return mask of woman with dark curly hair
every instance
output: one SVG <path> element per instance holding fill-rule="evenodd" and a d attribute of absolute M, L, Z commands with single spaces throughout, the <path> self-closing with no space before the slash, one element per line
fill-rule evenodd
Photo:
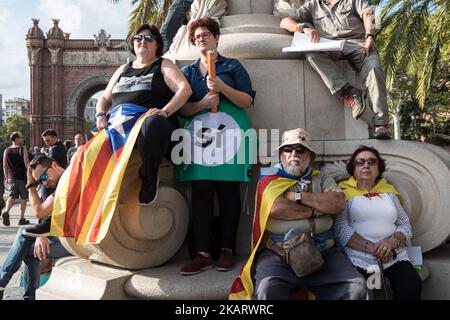
<path fill-rule="evenodd" d="M 181 69 L 191 85 L 193 93 L 188 102 L 179 112 L 186 119 L 185 128 L 190 132 L 193 155 L 193 163 L 188 161 L 177 167 L 177 181 L 190 182 L 192 191 L 193 236 L 196 255 L 192 261 L 182 268 L 181 275 L 192 275 L 212 267 L 213 263 L 211 258 L 213 230 L 213 206 L 214 194 L 217 193 L 219 202 L 221 230 L 221 253 L 217 267 L 218 271 L 228 271 L 234 267 L 234 250 L 241 209 L 240 182 L 249 182 L 251 178 L 251 155 L 249 155 L 249 144 L 240 133 L 252 128 L 245 109 L 252 105 L 255 95 L 248 73 L 238 60 L 226 58 L 217 53 L 214 61 L 216 77 L 211 77 L 208 73 L 208 52 L 217 50 L 220 34 L 219 24 L 213 18 L 205 17 L 189 22 L 188 31 L 190 43 L 195 46 L 200 54 L 200 59 Z M 245 159 L 244 163 L 237 161 L 237 154 L 243 154 Z M 217 106 L 217 112 L 211 111 L 212 106 Z M 201 142 L 195 139 L 201 134 Z"/>
<path fill-rule="evenodd" d="M 409 244 L 412 236 L 411 227 L 408 217 L 399 200 L 400 195 L 394 187 L 382 176 L 386 168 L 385 162 L 380 156 L 379 152 L 374 148 L 366 146 L 360 146 L 353 154 L 347 164 L 347 172 L 352 176 L 347 180 L 342 182 L 338 185 L 346 193 L 347 209 L 341 214 L 336 216 L 334 229 L 336 235 L 349 258 L 362 274 L 367 277 L 372 273 L 379 271 L 378 258 L 382 263 L 384 274 L 391 281 L 394 299 L 421 299 L 421 279 L 410 262 L 405 246 Z"/>
<path fill-rule="evenodd" d="M 139 170 L 139 175 L 142 181 L 139 197 L 139 202 L 143 205 L 150 205 L 156 197 L 158 185 L 157 172 L 162 161 L 168 150 L 172 132 L 179 126 L 175 113 L 184 105 L 191 93 L 190 87 L 187 81 L 176 65 L 172 61 L 162 58 L 163 50 L 163 40 L 157 27 L 153 25 L 142 24 L 134 33 L 130 41 L 131 53 L 136 56 L 135 60 L 121 66 L 116 71 L 110 80 L 107 87 L 98 101 L 96 107 L 96 125 L 99 130 L 105 128 L 108 122 L 107 112 L 117 106 L 123 104 L 134 104 L 148 110 L 147 113 L 152 114 L 143 123 L 136 143 L 142 159 L 142 165 Z"/>

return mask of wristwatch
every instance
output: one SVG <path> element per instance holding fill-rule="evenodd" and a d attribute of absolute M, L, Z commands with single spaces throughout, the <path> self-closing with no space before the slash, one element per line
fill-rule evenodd
<path fill-rule="evenodd" d="M 38 183 L 37 182 L 33 182 L 31 183 L 30 183 L 25 186 L 26 190 L 28 190 L 33 187 L 37 187 Z"/>
<path fill-rule="evenodd" d="M 296 31 L 301 32 L 303 32 L 303 29 L 309 28 L 310 27 L 306 24 L 304 23 L 300 23 L 296 25 Z"/>
<path fill-rule="evenodd" d="M 301 193 L 300 191 L 296 191 L 295 194 L 295 201 L 299 204 L 303 203 L 302 202 L 302 198 Z"/>

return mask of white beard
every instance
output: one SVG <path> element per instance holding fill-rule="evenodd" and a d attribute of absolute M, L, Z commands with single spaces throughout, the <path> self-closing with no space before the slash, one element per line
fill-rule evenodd
<path fill-rule="evenodd" d="M 299 177 L 303 174 L 301 166 L 298 164 L 290 164 L 284 159 L 281 160 L 284 171 L 285 171 L 289 174 L 296 177 Z"/>

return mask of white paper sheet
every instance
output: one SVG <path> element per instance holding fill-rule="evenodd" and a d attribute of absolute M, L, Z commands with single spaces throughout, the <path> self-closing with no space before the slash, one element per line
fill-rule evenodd
<path fill-rule="evenodd" d="M 346 40 L 332 40 L 324 38 L 320 38 L 320 42 L 316 43 L 312 43 L 307 35 L 303 33 L 295 32 L 292 42 L 290 47 L 286 47 L 282 49 L 282 52 L 297 52 L 320 51 L 342 51 Z"/>
<path fill-rule="evenodd" d="M 413 246 L 409 247 L 406 247 L 407 252 L 411 263 L 415 266 L 419 266 L 423 265 L 423 261 L 422 256 L 421 246 Z"/>

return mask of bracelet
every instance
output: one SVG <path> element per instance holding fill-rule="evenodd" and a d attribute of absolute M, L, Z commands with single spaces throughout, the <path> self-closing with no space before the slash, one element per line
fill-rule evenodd
<path fill-rule="evenodd" d="M 95 115 L 95 118 L 100 117 L 101 117 L 105 116 L 106 118 L 106 113 L 103 111 L 99 111 L 101 112 L 97 112 Z"/>
<path fill-rule="evenodd" d="M 167 118 L 168 116 L 169 118 L 169 112 L 167 110 L 163 109 L 161 109 L 161 111 L 165 112 Z"/>
<path fill-rule="evenodd" d="M 366 33 L 365 35 L 365 39 L 369 38 L 367 37 L 373 37 L 371 38 L 375 39 L 375 35 L 370 33 Z"/>
<path fill-rule="evenodd" d="M 390 237 L 393 238 L 397 241 L 397 244 L 396 249 L 397 249 L 401 246 L 402 242 L 400 237 L 399 237 L 394 234 Z"/>

